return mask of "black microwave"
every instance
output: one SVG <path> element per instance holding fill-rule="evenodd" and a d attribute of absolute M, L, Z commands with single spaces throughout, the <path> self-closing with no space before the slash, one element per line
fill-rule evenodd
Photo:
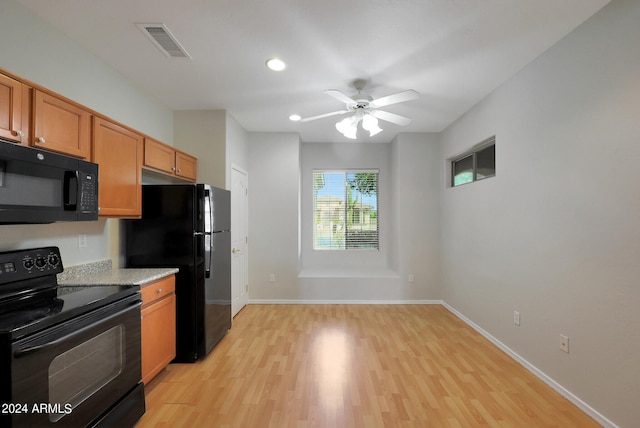
<path fill-rule="evenodd" d="M 90 221 L 98 219 L 98 165 L 75 158 L 20 145 L 0 139 L 0 224 L 51 223 L 61 221 Z"/>

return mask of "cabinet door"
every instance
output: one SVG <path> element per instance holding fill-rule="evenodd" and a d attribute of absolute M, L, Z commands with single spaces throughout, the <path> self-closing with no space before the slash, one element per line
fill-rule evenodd
<path fill-rule="evenodd" d="M 195 182 L 197 177 L 197 158 L 194 157 L 180 151 L 176 151 L 176 175 L 182 178 Z"/>
<path fill-rule="evenodd" d="M 91 151 L 91 132 L 90 127 L 91 113 L 75 105 L 40 90 L 34 90 L 34 132 L 32 145 L 47 150 L 54 151 L 89 160 Z"/>
<path fill-rule="evenodd" d="M 176 325 L 175 294 L 171 294 L 143 308 L 141 312 L 142 320 L 142 381 L 146 384 L 162 370 L 168 364 L 175 358 L 176 346 Z"/>
<path fill-rule="evenodd" d="M 175 170 L 175 150 L 169 146 L 149 138 L 145 138 L 144 157 L 144 166 L 156 170 L 173 175 Z"/>
<path fill-rule="evenodd" d="M 0 73 L 0 137 L 13 141 L 22 142 L 25 132 L 22 128 L 23 100 L 23 85 L 22 83 Z"/>
<path fill-rule="evenodd" d="M 100 217 L 113 217 L 128 218 L 141 216 L 141 174 L 143 151 L 143 136 L 101 118 L 94 117 L 93 136 L 93 161 L 99 165 L 99 177 L 98 181 Z"/>

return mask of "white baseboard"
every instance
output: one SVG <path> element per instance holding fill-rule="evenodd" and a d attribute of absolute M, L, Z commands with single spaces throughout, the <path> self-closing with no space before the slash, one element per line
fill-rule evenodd
<path fill-rule="evenodd" d="M 370 304 L 374 305 L 381 304 L 402 304 L 406 305 L 413 304 L 443 304 L 443 300 L 306 300 L 284 299 L 250 299 L 248 303 L 251 304 Z"/>
<path fill-rule="evenodd" d="M 533 374 L 587 414 L 604 427 L 609 428 L 619 428 L 615 424 L 578 397 L 536 367 L 504 344 L 472 321 L 445 302 L 443 300 L 442 305 L 459 318 L 499 348 Z"/>

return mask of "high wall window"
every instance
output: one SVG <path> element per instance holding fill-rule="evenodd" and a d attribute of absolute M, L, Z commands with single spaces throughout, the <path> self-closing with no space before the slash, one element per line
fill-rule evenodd
<path fill-rule="evenodd" d="M 378 170 L 357 170 L 333 171 L 315 170 L 313 174 L 313 202 L 314 206 L 313 213 L 314 217 L 313 226 L 313 250 L 348 250 L 379 249 L 378 208 Z"/>
<path fill-rule="evenodd" d="M 464 154 L 456 158 L 451 161 L 451 184 L 453 187 L 491 177 L 495 176 L 496 172 L 495 163 L 495 136 L 480 144 L 478 148 Z"/>

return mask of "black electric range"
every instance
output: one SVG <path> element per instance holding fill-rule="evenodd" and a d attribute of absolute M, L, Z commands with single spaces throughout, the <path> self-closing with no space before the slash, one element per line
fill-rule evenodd
<path fill-rule="evenodd" d="M 138 285 L 89 285 L 59 286 L 56 275 L 64 270 L 58 247 L 47 247 L 33 250 L 22 250 L 0 253 L 0 340 L 13 340 L 66 321 L 98 308 L 131 296 L 137 296 Z"/>
<path fill-rule="evenodd" d="M 112 426 L 133 426 L 145 411 L 144 390 L 141 381 L 141 329 L 140 316 L 141 298 L 138 285 L 110 285 L 58 286 L 57 274 L 63 272 L 63 264 L 57 246 L 0 253 L 0 387 L 0 403 L 4 411 L 0 414 L 0 427 L 37 426 L 41 427 Z"/>

